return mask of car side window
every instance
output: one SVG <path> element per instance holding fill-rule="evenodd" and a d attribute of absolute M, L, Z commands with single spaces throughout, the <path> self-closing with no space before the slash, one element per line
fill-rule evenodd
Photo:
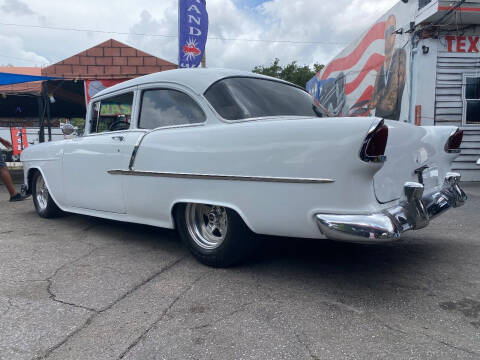
<path fill-rule="evenodd" d="M 132 110 L 133 100 L 133 93 L 125 93 L 127 94 L 118 95 L 110 98 L 106 98 L 96 102 L 94 102 L 90 128 L 90 133 L 97 133 L 113 131 L 126 130 L 130 128 Z"/>
<path fill-rule="evenodd" d="M 206 115 L 197 103 L 191 97 L 184 93 L 176 90 L 166 89 L 156 89 L 152 90 L 145 90 L 142 94 L 141 108 L 138 128 L 149 129 L 154 129 L 160 127 L 180 125 L 202 123 L 206 121 Z"/>

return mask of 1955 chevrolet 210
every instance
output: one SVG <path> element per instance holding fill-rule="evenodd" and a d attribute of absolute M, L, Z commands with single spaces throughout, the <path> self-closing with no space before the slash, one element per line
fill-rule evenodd
<path fill-rule="evenodd" d="M 327 239 L 360 243 L 377 243 L 398 240 L 404 231 L 421 229 L 427 226 L 430 220 L 450 209 L 464 205 L 466 195 L 459 186 L 460 174 L 450 173 L 452 161 L 458 156 L 463 133 L 456 127 L 423 127 L 375 118 L 323 118 L 307 92 L 289 83 L 247 72 L 213 69 L 184 69 L 157 73 L 125 82 L 102 91 L 93 98 L 89 106 L 84 134 L 67 140 L 36 145 L 25 150 L 22 155 L 25 179 L 24 191 L 31 193 L 38 214 L 49 219 L 63 211 L 167 228 L 176 228 L 193 255 L 203 263 L 213 266 L 228 266 L 239 262 L 255 249 L 255 234 L 302 238 Z M 74 128 L 65 126 L 65 134 Z"/>

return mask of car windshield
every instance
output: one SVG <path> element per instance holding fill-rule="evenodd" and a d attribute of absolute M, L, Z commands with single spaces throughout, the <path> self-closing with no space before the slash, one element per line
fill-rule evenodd
<path fill-rule="evenodd" d="M 257 78 L 239 77 L 237 78 L 229 78 L 221 80 L 215 83 L 205 92 L 205 96 L 218 113 L 225 119 L 230 120 L 238 120 L 263 117 L 282 116 L 321 117 L 320 113 L 314 104 L 313 100 L 309 94 L 301 89 L 291 85 L 277 81 Z"/>

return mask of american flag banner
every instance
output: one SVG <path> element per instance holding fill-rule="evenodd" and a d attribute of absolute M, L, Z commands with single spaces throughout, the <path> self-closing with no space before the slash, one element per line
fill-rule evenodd
<path fill-rule="evenodd" d="M 347 96 L 352 99 L 354 99 L 350 105 L 361 104 L 370 99 L 373 93 L 375 77 L 384 61 L 385 22 L 380 22 L 376 24 L 355 44 L 353 49 L 347 48 L 340 56 L 335 59 L 313 78 L 306 89 L 314 96 L 317 103 L 328 116 L 346 116 L 349 114 L 344 114 Z M 347 56 L 341 56 L 347 52 Z M 368 111 L 363 115 L 368 115 Z"/>
<path fill-rule="evenodd" d="M 397 18 L 391 13 L 376 23 L 365 33 L 331 62 L 320 72 L 307 83 L 307 90 L 313 97 L 317 105 L 325 116 L 333 117 L 350 116 L 369 116 L 377 113 L 385 113 L 386 117 L 398 120 L 405 83 L 406 61 L 406 55 L 405 50 L 396 48 L 397 28 Z"/>

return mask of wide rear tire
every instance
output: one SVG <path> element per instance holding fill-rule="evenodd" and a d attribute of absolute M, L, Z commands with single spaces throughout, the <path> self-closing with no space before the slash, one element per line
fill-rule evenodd
<path fill-rule="evenodd" d="M 175 216 L 176 225 L 182 240 L 196 259 L 207 266 L 222 268 L 234 266 L 244 262 L 249 259 L 253 252 L 255 242 L 254 235 L 241 218 L 235 211 L 224 207 L 201 204 L 183 204 L 176 207 Z"/>
<path fill-rule="evenodd" d="M 54 218 L 59 216 L 63 214 L 62 210 L 58 207 L 51 196 L 47 187 L 44 179 L 41 173 L 38 171 L 33 175 L 32 182 L 32 196 L 36 211 L 37 211 L 38 215 L 44 218 Z"/>

